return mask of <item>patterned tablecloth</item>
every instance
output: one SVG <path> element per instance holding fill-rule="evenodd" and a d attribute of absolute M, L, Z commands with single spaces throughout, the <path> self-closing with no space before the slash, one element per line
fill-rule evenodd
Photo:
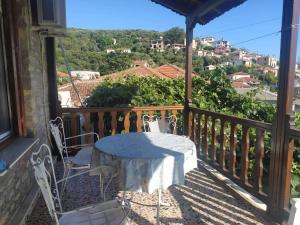
<path fill-rule="evenodd" d="M 184 175 L 188 172 L 197 167 L 196 145 L 187 137 L 170 134 L 160 133 L 136 133 L 120 134 L 103 138 L 96 142 L 96 147 L 92 155 L 92 168 L 99 165 L 108 165 L 112 164 L 118 167 L 120 174 L 120 189 L 128 191 L 139 191 L 151 193 L 158 189 L 164 190 L 173 184 L 184 185 Z"/>

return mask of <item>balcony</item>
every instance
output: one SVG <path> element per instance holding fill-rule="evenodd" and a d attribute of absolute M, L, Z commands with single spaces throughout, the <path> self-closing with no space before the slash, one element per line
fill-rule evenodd
<path fill-rule="evenodd" d="M 198 224 L 202 222 L 206 224 L 233 224 L 237 222 L 245 224 L 272 224 L 273 218 L 268 217 L 265 210 L 268 203 L 268 181 L 266 171 L 269 171 L 269 160 L 271 124 L 226 115 L 193 108 L 189 112 L 191 121 L 188 131 L 190 138 L 196 143 L 199 162 L 198 168 L 189 173 L 186 177 L 186 182 L 184 186 L 173 186 L 163 193 L 164 198 L 171 206 L 162 208 L 161 221 L 165 224 Z M 102 137 L 122 133 L 143 131 L 142 120 L 142 114 L 159 115 L 163 118 L 171 114 L 177 115 L 179 127 L 172 132 L 183 135 L 183 106 L 150 106 L 148 107 L 108 108 L 63 108 L 63 117 L 68 136 L 78 135 L 83 132 L 95 131 Z M 72 208 L 99 201 L 99 188 L 97 177 L 82 176 L 79 181 L 81 185 L 76 182 L 70 184 L 68 193 L 65 197 L 65 203 L 68 208 Z M 135 224 L 154 224 L 156 208 L 155 203 L 157 196 L 153 194 L 133 193 L 132 204 L 133 209 L 131 217 Z M 35 224 L 40 219 L 49 221 L 46 208 L 41 198 L 28 221 L 28 225 Z M 93 136 L 85 140 L 78 139 L 69 144 L 81 144 L 93 141 Z M 111 196 L 122 195 L 118 190 L 112 188 Z M 246 190 L 258 199 L 251 199 L 245 193 Z M 239 185 L 242 189 L 236 186 L 232 181 Z M 131 196 L 128 192 L 127 196 L 130 200 Z M 294 138 L 297 131 L 293 131 Z M 76 203 L 71 199 L 77 199 Z"/>

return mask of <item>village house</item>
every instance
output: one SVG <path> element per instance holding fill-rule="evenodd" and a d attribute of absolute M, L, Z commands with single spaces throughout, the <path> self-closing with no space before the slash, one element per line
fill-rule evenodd
<path fill-rule="evenodd" d="M 150 50 L 151 49 L 159 52 L 163 52 L 165 47 L 164 44 L 163 37 L 159 37 L 161 38 L 157 40 L 151 40 Z"/>
<path fill-rule="evenodd" d="M 228 51 L 230 51 L 230 45 L 228 41 L 220 40 L 216 41 L 215 41 L 213 45 L 213 47 L 218 48 L 224 48 Z"/>
<path fill-rule="evenodd" d="M 71 77 L 76 79 L 83 80 L 89 80 L 96 79 L 100 77 L 100 72 L 92 71 L 71 71 L 70 74 L 71 72 Z"/>
<path fill-rule="evenodd" d="M 216 68 L 216 66 L 214 65 L 207 65 L 209 66 L 205 66 L 205 70 L 209 70 L 209 71 L 217 69 Z"/>
<path fill-rule="evenodd" d="M 213 37 L 203 37 L 205 38 L 201 38 L 200 41 L 201 45 L 206 46 L 211 46 L 212 47 L 215 41 L 215 38 Z"/>
<path fill-rule="evenodd" d="M 117 53 L 115 52 L 124 53 L 131 53 L 131 49 L 129 48 L 123 48 L 111 49 L 112 48 L 106 50 L 106 52 L 107 54 L 112 53 Z"/>
<path fill-rule="evenodd" d="M 276 57 L 272 56 L 261 56 L 263 57 L 259 57 L 256 62 L 257 64 L 265 66 L 269 66 L 274 68 L 276 67 L 278 63 L 278 59 Z"/>

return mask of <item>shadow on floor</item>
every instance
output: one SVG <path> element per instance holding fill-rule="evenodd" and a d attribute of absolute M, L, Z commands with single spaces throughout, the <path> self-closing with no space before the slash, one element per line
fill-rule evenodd
<path fill-rule="evenodd" d="M 213 224 L 217 225 L 226 224 L 274 224 L 269 217 L 266 216 L 265 212 L 258 209 L 252 206 L 237 195 L 223 183 L 218 180 L 202 167 L 199 167 L 186 175 L 186 183 L 182 186 L 172 186 L 167 191 L 163 191 L 163 200 L 171 205 L 168 207 L 161 207 L 161 220 L 162 224 L 174 225 L 182 224 L 186 225 Z M 86 175 L 78 178 L 69 183 L 67 187 L 67 191 L 63 199 L 63 207 L 65 211 L 89 204 L 100 202 L 99 191 L 99 180 L 98 176 L 90 177 Z M 126 198 L 132 198 L 132 214 L 131 212 L 132 225 L 145 225 L 156 224 L 156 213 L 157 193 L 150 194 L 142 193 L 133 193 L 133 195 L 126 193 Z M 38 225 L 45 224 L 50 225 L 54 224 L 49 215 L 48 211 L 42 198 L 40 197 L 31 215 L 28 217 L 26 225 Z M 109 194 L 113 197 L 117 195 L 121 196 L 124 193 L 117 193 L 116 188 L 113 188 Z M 114 187 L 117 186 L 115 180 Z"/>

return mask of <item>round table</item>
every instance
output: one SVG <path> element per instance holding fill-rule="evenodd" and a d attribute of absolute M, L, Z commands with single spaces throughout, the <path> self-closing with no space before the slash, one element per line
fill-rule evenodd
<path fill-rule="evenodd" d="M 119 134 L 103 138 L 96 142 L 96 149 L 93 153 L 92 158 L 92 166 L 96 166 L 100 165 L 113 163 L 119 167 L 120 175 L 120 189 L 126 191 L 134 191 L 152 193 L 157 190 L 164 190 L 173 184 L 184 185 L 184 175 L 188 172 L 197 167 L 197 163 L 196 148 L 194 143 L 189 138 L 182 136 L 163 133 L 142 132 L 136 133 Z"/>

